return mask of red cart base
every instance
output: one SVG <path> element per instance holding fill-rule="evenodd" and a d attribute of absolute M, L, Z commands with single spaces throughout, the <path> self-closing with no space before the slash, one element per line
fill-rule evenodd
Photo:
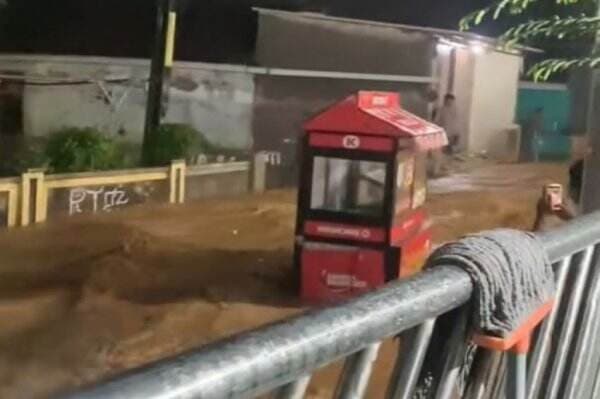
<path fill-rule="evenodd" d="M 302 264 L 301 281 L 302 289 L 301 293 L 302 299 L 308 302 L 326 302 L 346 299 L 371 290 L 384 284 L 385 280 L 384 259 L 384 252 L 380 251 L 354 247 L 313 244 L 308 244 L 302 249 L 301 260 Z"/>

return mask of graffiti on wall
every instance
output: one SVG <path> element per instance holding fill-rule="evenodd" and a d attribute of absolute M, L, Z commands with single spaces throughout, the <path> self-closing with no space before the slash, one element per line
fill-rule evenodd
<path fill-rule="evenodd" d="M 273 151 L 263 151 L 263 154 L 265 161 L 268 165 L 275 166 L 280 166 L 282 163 L 282 156 L 281 152 Z"/>
<path fill-rule="evenodd" d="M 75 216 L 85 214 L 98 214 L 116 212 L 134 206 L 152 203 L 164 203 L 169 201 L 169 186 L 168 181 L 150 181 L 130 184 L 108 184 L 100 186 L 89 185 L 70 188 L 60 188 L 48 190 L 48 220 L 60 216 Z"/>
<path fill-rule="evenodd" d="M 103 187 L 94 189 L 80 188 L 71 189 L 69 193 L 69 215 L 79 214 L 84 212 L 84 207 L 87 205 L 92 213 L 103 212 L 110 212 L 123 206 L 127 205 L 130 201 L 127 192 L 119 188 L 106 189 Z"/>

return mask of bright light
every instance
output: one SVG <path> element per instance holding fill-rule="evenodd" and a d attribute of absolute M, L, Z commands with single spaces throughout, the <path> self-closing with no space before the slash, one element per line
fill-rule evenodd
<path fill-rule="evenodd" d="M 436 45 L 437 52 L 440 54 L 449 54 L 451 51 L 453 47 L 452 45 L 440 42 Z"/>
<path fill-rule="evenodd" d="M 471 44 L 470 42 L 470 47 L 471 51 L 475 54 L 482 54 L 485 52 L 485 48 L 482 43 L 476 42 L 472 42 Z"/>

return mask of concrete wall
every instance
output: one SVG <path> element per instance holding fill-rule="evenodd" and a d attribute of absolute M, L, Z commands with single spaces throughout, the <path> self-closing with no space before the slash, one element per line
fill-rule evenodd
<path fill-rule="evenodd" d="M 474 77 L 469 130 L 469 149 L 475 152 L 484 151 L 493 152 L 496 147 L 506 142 L 505 131 L 514 125 L 516 108 L 518 87 L 521 64 L 521 58 L 512 55 L 496 52 L 490 52 L 480 55 L 474 54 L 475 61 L 473 79 Z"/>
<path fill-rule="evenodd" d="M 402 27 L 324 17 L 317 15 L 264 11 L 259 14 L 259 28 L 256 55 L 258 64 L 268 67 L 298 68 L 433 77 L 431 83 L 409 84 L 378 83 L 369 81 L 352 82 L 349 78 L 342 83 L 308 79 L 298 83 L 290 79 L 282 80 L 256 81 L 257 110 L 255 114 L 254 129 L 256 144 L 262 149 L 263 143 L 259 140 L 265 139 L 271 147 L 281 145 L 282 137 L 293 137 L 299 133 L 300 122 L 310 116 L 312 111 L 358 89 L 371 89 L 397 91 L 402 95 L 404 107 L 422 116 L 429 117 L 427 91 L 432 85 L 438 90 L 441 100 L 447 91 L 456 94 L 462 134 L 462 148 L 472 152 L 493 152 L 496 147 L 506 145 L 506 130 L 513 126 L 516 105 L 518 81 L 522 60 L 520 56 L 495 51 L 491 49 L 476 53 L 469 47 L 456 46 L 456 56 L 437 53 L 438 36 L 426 31 L 412 31 Z M 291 115 L 287 121 L 277 121 L 275 117 L 268 120 L 269 126 L 265 126 L 263 113 Z M 262 104 L 277 99 L 277 104 Z M 262 130 L 270 132 L 265 136 Z"/>
<path fill-rule="evenodd" d="M 255 109 L 253 126 L 255 149 L 280 152 L 282 164 L 280 170 L 270 170 L 271 179 L 283 185 L 294 185 L 297 174 L 298 156 L 295 145 L 302 133 L 302 126 L 304 122 L 331 104 L 360 90 L 375 90 L 400 92 L 403 107 L 423 117 L 429 116 L 426 93 L 433 80 L 437 39 L 430 34 L 406 31 L 398 28 L 365 23 L 326 19 L 314 15 L 268 11 L 259 13 L 259 27 L 256 52 L 257 63 L 263 67 L 358 73 L 376 75 L 421 77 L 427 78 L 420 82 L 405 82 L 347 78 L 343 79 L 289 76 L 256 76 Z"/>
<path fill-rule="evenodd" d="M 250 149 L 252 145 L 252 131 L 254 84 L 253 76 L 246 72 L 199 69 L 191 64 L 183 64 L 174 70 L 173 83 L 175 87 L 171 89 L 170 106 L 166 118 L 166 122 L 185 122 L 195 127 L 205 134 L 207 138 L 213 142 L 230 148 L 243 149 Z M 189 86 L 185 83 L 197 85 L 196 89 L 183 89 Z"/>
<path fill-rule="evenodd" d="M 380 90 L 400 92 L 404 108 L 424 117 L 428 116 L 428 101 L 425 95 L 434 79 L 431 75 L 433 60 L 425 56 L 419 59 L 420 68 L 412 69 L 418 57 L 408 63 L 406 68 L 394 68 L 395 74 L 362 73 L 354 71 L 341 71 L 286 69 L 193 63 L 177 63 L 174 69 L 166 122 L 188 123 L 201 131 L 213 142 L 231 148 L 273 151 L 280 154 L 281 164 L 270 168 L 270 187 L 294 184 L 297 164 L 296 145 L 304 122 L 327 106 L 359 90 Z M 26 83 L 23 99 L 25 133 L 29 136 L 45 137 L 53 131 L 65 126 L 95 126 L 116 136 L 135 144 L 141 143 L 146 100 L 145 83 L 148 73 L 148 63 L 140 60 L 94 58 L 86 57 L 19 56 L 0 56 L 0 73 L 23 73 L 29 77 L 38 76 L 44 79 L 42 84 Z M 421 55 L 428 53 L 431 43 L 420 36 Z M 73 80 L 96 78 L 97 82 L 77 84 Z M 125 79 L 123 83 L 106 83 L 106 80 Z M 401 31 L 386 29 L 386 35 L 395 32 L 402 37 Z M 338 66 L 351 69 L 355 62 Z M 417 71 L 420 75 L 408 76 L 403 74 Z M 352 56 L 360 60 L 360 54 L 355 51 Z M 365 58 L 365 62 L 372 64 L 373 60 Z M 316 67 L 326 67 L 316 61 Z M 402 40 L 396 44 L 402 49 Z"/>
<path fill-rule="evenodd" d="M 477 54 L 468 49 L 458 49 L 456 57 L 456 71 L 454 81 L 454 94 L 456 95 L 460 121 L 463 131 L 461 139 L 463 148 L 472 153 L 487 152 L 491 154 L 495 152 L 503 153 L 505 149 L 499 148 L 506 145 L 506 131 L 514 125 L 517 100 L 518 85 L 522 62 L 522 58 L 515 55 L 490 51 Z"/>
<path fill-rule="evenodd" d="M 438 82 L 435 88 L 434 88 L 437 95 L 437 99 L 429 104 L 429 114 L 432 115 L 432 112 L 443 104 L 444 94 L 454 92 L 453 59 L 454 55 L 449 47 L 444 47 L 436 53 L 437 54 L 434 65 L 434 75 Z"/>
<path fill-rule="evenodd" d="M 396 28 L 351 22 L 335 21 L 293 13 L 260 13 L 256 52 L 256 59 L 259 65 L 272 67 L 370 73 L 424 76 L 432 76 L 432 61 L 435 56 L 435 44 L 437 40 L 431 35 L 418 32 L 409 32 Z"/>
<path fill-rule="evenodd" d="M 116 135 L 120 132 L 124 133 L 124 139 L 138 144 L 142 140 L 146 95 L 145 84 L 148 74 L 148 63 L 140 60 L 91 58 L 87 57 L 28 57 L 0 56 L 0 71 L 21 71 L 29 75 L 39 75 L 56 79 L 57 84 L 25 85 L 23 102 L 25 135 L 44 136 L 63 126 L 94 126 Z M 243 68 L 217 69 L 198 63 L 177 63 L 173 72 L 173 87 L 170 93 L 170 100 L 165 122 L 184 123 L 192 125 L 215 143 L 232 148 L 246 149 L 251 146 L 252 103 L 254 87 L 252 75 L 245 72 Z M 126 78 L 126 83 L 104 83 L 102 87 L 95 83 L 81 84 L 65 83 L 65 79 L 71 80 L 92 77 L 100 80 L 114 78 Z"/>
<path fill-rule="evenodd" d="M 406 34 L 400 29 L 359 24 L 337 23 L 298 18 L 288 24 L 284 17 L 265 17 L 264 30 L 258 44 L 257 58 L 269 68 L 195 63 L 176 63 L 166 122 L 190 123 L 215 143 L 232 148 L 264 150 L 280 152 L 284 169 L 290 165 L 282 174 L 283 181 L 296 174 L 292 169 L 297 165 L 296 146 L 303 122 L 330 104 L 359 90 L 382 90 L 399 92 L 405 108 L 423 117 L 430 117 L 427 92 L 439 79 L 448 79 L 448 60 L 441 60 L 435 71 L 435 38 L 421 33 Z M 0 73 L 23 73 L 54 79 L 55 83 L 40 85 L 26 84 L 24 91 L 24 118 L 25 134 L 32 136 L 45 136 L 62 126 L 96 126 L 115 135 L 124 132 L 124 140 L 141 143 L 146 93 L 145 84 L 148 73 L 148 62 L 139 60 L 91 58 L 85 57 L 16 56 L 0 55 Z M 452 89 L 457 97 L 463 135 L 463 144 L 470 151 L 487 151 L 494 146 L 496 136 L 513 123 L 521 57 L 494 52 L 475 55 L 468 50 L 458 50 Z M 100 82 L 112 79 L 126 79 L 120 83 L 93 83 L 75 84 L 64 81 L 93 77 Z M 314 40 L 300 40 L 298 36 L 314 32 Z M 277 65 L 295 69 L 276 69 Z M 310 65 L 308 70 L 299 69 Z M 339 72 L 327 71 L 334 68 Z"/>
<path fill-rule="evenodd" d="M 452 92 L 456 97 L 456 103 L 458 111 L 459 122 L 459 126 L 461 130 L 460 147 L 464 150 L 469 150 L 471 141 L 470 132 L 470 118 L 473 100 L 474 70 L 475 65 L 473 55 L 469 50 L 463 49 L 456 49 L 454 69 L 455 71 Z"/>
<path fill-rule="evenodd" d="M 217 170 L 212 173 L 204 173 L 205 166 L 195 167 L 188 168 L 186 175 L 186 201 L 233 197 L 248 193 L 251 185 L 250 176 L 250 164 L 239 167 L 237 162 L 234 168 L 227 169 L 227 164 L 222 164 L 222 172 Z"/>
<path fill-rule="evenodd" d="M 280 185 L 292 185 L 296 182 L 298 162 L 297 144 L 303 132 L 302 125 L 310 118 L 334 103 L 360 90 L 375 90 L 400 92 L 402 107 L 423 117 L 427 117 L 428 109 L 425 95 L 427 84 L 411 83 L 330 79 L 287 77 L 257 76 L 254 120 L 253 125 L 255 149 L 281 153 L 281 168 L 279 172 L 272 170 L 271 179 L 278 181 Z"/>

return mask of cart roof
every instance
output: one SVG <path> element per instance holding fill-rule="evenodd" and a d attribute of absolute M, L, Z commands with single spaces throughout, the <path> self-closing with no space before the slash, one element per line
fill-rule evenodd
<path fill-rule="evenodd" d="M 309 132 L 323 132 L 347 134 L 355 134 L 385 136 L 397 138 L 406 138 L 416 140 L 422 150 L 444 147 L 448 142 L 444 129 L 417 116 L 401 108 L 399 95 L 395 93 L 383 92 L 361 91 L 356 94 L 352 95 L 328 108 L 305 124 L 305 130 Z"/>

